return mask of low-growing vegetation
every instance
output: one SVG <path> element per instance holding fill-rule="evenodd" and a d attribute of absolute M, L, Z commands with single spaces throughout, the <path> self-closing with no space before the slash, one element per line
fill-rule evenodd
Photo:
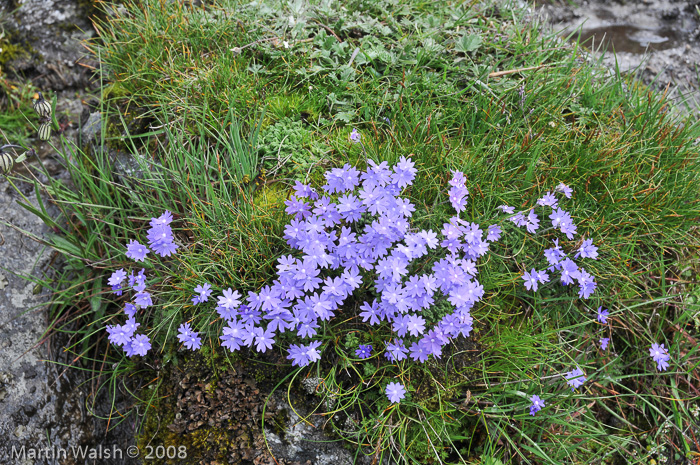
<path fill-rule="evenodd" d="M 326 434 L 343 441 L 359 462 L 421 464 L 498 463 L 694 463 L 700 452 L 698 338 L 698 123 L 675 116 L 662 98 L 632 79 L 601 68 L 574 45 L 549 34 L 521 8 L 501 2 L 427 2 L 416 0 L 329 0 L 173 2 L 125 0 L 118 7 L 104 2 L 105 18 L 89 48 L 100 61 L 103 86 L 98 137 L 88 148 L 55 133 L 52 139 L 71 181 L 35 174 L 10 178 L 34 183 L 45 204 L 54 203 L 62 213 L 56 218 L 28 204 L 55 232 L 49 243 L 63 255 L 54 278 L 41 284 L 52 289 L 51 330 L 67 333 L 77 366 L 94 371 L 99 389 L 130 391 L 136 408 L 115 413 L 113 423 L 139 414 L 145 442 L 180 440 L 197 451 L 196 461 L 244 460 L 261 432 L 276 430 L 284 420 L 256 409 L 257 434 L 231 433 L 216 443 L 200 438 L 207 427 L 162 414 L 172 408 L 187 409 L 172 393 L 195 397 L 187 370 L 208 387 L 201 392 L 223 405 L 225 387 L 264 366 L 285 366 L 258 375 L 255 399 L 282 392 L 292 406 L 314 404 L 300 415 L 328 417 Z M 154 428 L 151 414 L 169 418 L 171 427 Z M 174 378 L 187 386 L 167 386 Z"/>

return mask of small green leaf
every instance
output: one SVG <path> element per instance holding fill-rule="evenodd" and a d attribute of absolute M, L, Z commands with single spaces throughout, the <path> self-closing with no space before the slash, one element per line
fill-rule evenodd
<path fill-rule="evenodd" d="M 456 51 L 464 53 L 468 53 L 476 50 L 480 47 L 482 43 L 482 39 L 479 35 L 475 34 L 466 34 L 456 41 L 455 46 Z"/>
<path fill-rule="evenodd" d="M 347 123 L 351 122 L 355 115 L 354 112 L 348 111 L 344 111 L 346 112 L 341 112 L 337 113 L 334 117 L 337 122 L 339 120 Z"/>

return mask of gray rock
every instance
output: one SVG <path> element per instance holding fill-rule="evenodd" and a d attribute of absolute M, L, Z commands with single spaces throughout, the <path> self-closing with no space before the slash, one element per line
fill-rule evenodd
<path fill-rule="evenodd" d="M 75 387 L 75 376 L 62 374 L 63 369 L 44 361 L 51 358 L 47 345 L 39 345 L 47 324 L 45 304 L 49 298 L 46 292 L 36 292 L 36 285 L 20 276 L 41 276 L 46 270 L 52 252 L 12 227 L 0 225 L 0 258 L 3 270 L 0 279 L 0 358 L 0 436 L 5 441 L 0 441 L 0 464 L 31 463 L 39 464 L 52 462 L 43 459 L 23 461 L 12 451 L 30 454 L 43 448 L 80 446 L 92 438 L 91 425 L 83 411 L 84 395 Z M 19 196 L 4 178 L 0 182 L 0 221 L 43 238 L 49 231 L 40 219 L 22 208 L 16 201 Z M 28 190 L 27 198 L 32 204 L 38 205 L 34 194 Z M 78 463 L 67 460 L 61 463 Z"/>
<path fill-rule="evenodd" d="M 94 112 L 89 114 L 87 121 L 84 124 L 81 131 L 81 135 L 83 144 L 93 144 L 97 141 L 99 141 L 102 129 L 102 118 L 100 112 Z"/>
<path fill-rule="evenodd" d="M 26 53 L 21 54 L 6 63 L 7 70 L 18 76 L 31 77 L 35 85 L 43 89 L 61 90 L 68 88 L 82 88 L 87 86 L 93 72 L 89 69 L 78 64 L 94 64 L 93 60 L 88 59 L 86 51 L 80 41 L 93 37 L 95 33 L 85 11 L 80 8 L 78 0 L 25 0 L 21 2 L 0 2 L 0 18 L 6 31 L 12 36 L 13 42 L 22 46 Z"/>
<path fill-rule="evenodd" d="M 284 409 L 287 417 L 283 437 L 268 429 L 265 432 L 268 443 L 273 455 L 291 462 L 307 463 L 315 465 L 353 465 L 355 462 L 350 451 L 342 447 L 342 442 L 329 442 L 329 438 L 323 433 L 323 425 L 324 419 L 317 415 L 306 419 L 311 421 L 312 425 L 310 425 L 296 413 L 308 414 L 304 411 L 300 412 L 298 405 L 295 412 L 283 395 L 273 394 L 278 410 Z"/>

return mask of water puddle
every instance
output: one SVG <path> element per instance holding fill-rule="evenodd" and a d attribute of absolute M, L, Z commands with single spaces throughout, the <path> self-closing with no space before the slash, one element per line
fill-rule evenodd
<path fill-rule="evenodd" d="M 588 48 L 619 52 L 642 54 L 648 51 L 657 51 L 664 50 L 679 46 L 683 43 L 682 32 L 669 27 L 663 27 L 655 29 L 645 29 L 632 25 L 623 24 L 604 26 L 582 30 L 580 34 L 580 43 Z M 576 40 L 579 36 L 575 34 L 571 40 Z"/>

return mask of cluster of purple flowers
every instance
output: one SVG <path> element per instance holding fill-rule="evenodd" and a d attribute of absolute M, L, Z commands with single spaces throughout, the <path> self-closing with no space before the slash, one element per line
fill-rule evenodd
<path fill-rule="evenodd" d="M 386 162 L 377 164 L 370 160 L 367 171 L 363 173 L 348 165 L 326 172 L 327 183 L 323 188 L 328 195 L 320 195 L 309 186 L 298 182 L 290 199 L 286 203 L 286 211 L 294 217 L 285 229 L 285 238 L 291 247 L 302 252 L 302 257 L 284 256 L 277 261 L 278 277 L 271 286 L 266 286 L 257 293 L 249 292 L 244 304 L 238 291 L 227 289 L 218 300 L 217 312 L 228 322 L 220 339 L 232 351 L 246 345 L 264 353 L 273 344 L 277 333 L 295 331 L 299 338 L 314 338 L 321 323 L 333 318 L 344 302 L 373 270 L 378 297 L 361 305 L 359 317 L 370 325 L 389 324 L 398 337 L 387 343 L 385 355 L 389 360 L 398 361 L 408 357 L 424 363 L 430 356 L 440 357 L 442 348 L 451 338 L 471 333 L 473 319 L 468 312 L 485 291 L 476 279 L 476 259 L 487 253 L 489 241 L 499 238 L 500 229 L 492 227 L 486 239 L 478 225 L 454 217 L 442 228 L 445 239 L 441 242 L 434 231 L 411 232 L 408 221 L 415 208 L 409 201 L 398 197 L 402 189 L 412 183 L 416 173 L 413 162 L 403 157 L 392 170 Z M 437 260 L 430 273 L 409 276 L 410 263 L 440 246 L 450 251 L 447 257 Z M 428 308 L 442 295 L 456 308 L 432 328 L 428 328 L 420 310 Z M 304 366 L 319 358 L 318 345 L 316 341 L 308 345 L 292 345 L 288 357 L 294 365 Z M 451 182 L 451 203 L 457 210 L 463 209 L 467 192 L 462 173 L 456 172 Z M 371 356 L 372 345 L 360 345 L 355 352 L 359 359 Z M 405 338 L 412 338 L 409 346 L 405 346 Z M 337 194 L 337 200 L 331 200 L 331 194 Z M 357 224 L 362 217 L 364 226 Z"/>
<path fill-rule="evenodd" d="M 547 270 L 538 271 L 533 268 L 529 273 L 525 272 L 522 277 L 527 290 L 537 291 L 539 285 L 551 281 L 548 272 L 559 271 L 562 285 L 572 284 L 576 280 L 579 286 L 579 296 L 587 300 L 595 290 L 597 286 L 593 276 L 571 259 L 560 247 L 557 239 L 554 239 L 554 247 L 545 250 L 544 254 L 550 266 Z M 558 229 L 571 240 L 576 233 L 577 228 L 569 213 L 559 208 L 558 201 L 553 193 L 548 192 L 536 202 L 541 207 L 549 207 L 552 212 L 549 216 L 553 228 Z M 535 233 L 541 224 L 539 218 L 532 208 L 525 216 L 525 212 L 519 212 L 508 219 L 519 227 L 526 227 L 528 232 Z M 597 248 L 591 239 L 584 241 L 575 254 L 573 259 L 582 258 L 597 259 L 598 255 Z M 570 199 L 573 190 L 562 183 L 557 186 L 554 192 L 562 192 Z M 500 209 L 509 214 L 514 214 L 514 208 L 501 204 Z"/>
<path fill-rule="evenodd" d="M 147 233 L 148 244 L 154 252 L 162 257 L 169 256 L 177 251 L 178 245 L 174 241 L 172 231 L 170 224 L 173 218 L 171 213 L 166 210 L 160 217 L 151 219 L 150 223 L 150 227 Z M 126 257 L 139 261 L 144 261 L 146 256 L 150 251 L 147 247 L 135 240 L 131 240 L 127 247 Z"/>
<path fill-rule="evenodd" d="M 443 347 L 456 337 L 470 335 L 473 323 L 470 311 L 484 295 L 484 288 L 477 279 L 477 261 L 488 252 L 491 243 L 500 239 L 502 232 L 500 225 L 490 225 L 486 229 L 455 216 L 443 224 L 440 236 L 432 230 L 412 231 L 409 221 L 416 207 L 409 201 L 399 197 L 402 190 L 412 184 L 417 171 L 412 160 L 402 157 L 395 167 L 370 160 L 364 173 L 348 165 L 328 171 L 322 195 L 308 185 L 297 182 L 292 196 L 285 203 L 287 213 L 294 216 L 286 227 L 284 238 L 290 247 L 301 252 L 300 258 L 289 255 L 278 258 L 277 277 L 273 283 L 244 297 L 236 290 L 226 288 L 216 300 L 216 310 L 226 324 L 220 337 L 222 345 L 233 351 L 249 346 L 262 353 L 271 349 L 279 333 L 294 332 L 298 338 L 310 340 L 305 344 L 291 344 L 287 357 L 293 365 L 302 367 L 321 359 L 321 341 L 313 340 L 322 324 L 334 317 L 348 297 L 364 283 L 372 286 L 378 295 L 373 300 L 362 303 L 358 317 L 371 326 L 386 324 L 396 335 L 385 343 L 384 356 L 393 363 L 408 359 L 424 363 L 432 356 L 440 359 Z M 153 304 L 146 290 L 143 272 L 129 283 L 137 293 L 126 325 L 108 328 L 112 343 L 124 346 L 128 353 L 145 354 L 150 346 L 145 335 L 133 336 L 138 325 L 134 319 L 135 310 Z M 588 298 L 597 285 L 592 277 L 563 252 L 555 239 L 553 247 L 544 253 L 551 267 L 547 271 L 561 271 L 561 283 L 568 285 L 578 280 L 580 297 Z M 152 219 L 147 243 L 159 256 L 169 256 L 177 250 L 170 227 L 172 216 L 167 210 L 161 217 Z M 571 239 L 577 230 L 569 214 L 561 209 L 554 194 L 549 192 L 536 203 L 552 209 L 552 224 Z M 449 203 L 459 213 L 465 209 L 469 195 L 464 174 L 457 170 L 449 182 Z M 511 222 L 533 233 L 539 228 L 539 219 L 533 210 L 514 214 L 514 208 L 504 205 L 498 208 L 511 215 Z M 431 327 L 421 311 L 434 305 L 437 301 L 447 301 L 452 309 Z M 179 327 L 178 340 L 193 351 L 201 346 L 201 339 L 187 322 Z M 424 274 L 411 274 L 411 264 L 436 249 L 444 252 Z M 539 284 L 550 281 L 548 272 L 533 270 L 523 276 L 527 289 L 537 290 Z M 209 302 L 213 286 L 205 283 L 194 288 L 193 305 Z M 142 262 L 150 249 L 132 240 L 127 247 L 127 257 Z M 405 396 L 405 388 L 399 383 L 390 383 L 385 390 L 391 402 L 398 402 Z M 587 239 L 573 258 L 597 258 L 597 248 Z M 118 269 L 108 282 L 120 295 L 126 272 Z M 585 380 L 579 367 L 566 376 L 570 385 L 578 388 Z M 373 346 L 360 344 L 356 351 L 357 358 L 363 359 L 371 357 Z M 533 395 L 532 415 L 541 409 L 545 402 Z M 570 198 L 572 190 L 561 183 L 555 190 Z M 359 141 L 359 133 L 353 132 L 352 141 Z"/>
<path fill-rule="evenodd" d="M 153 305 L 152 296 L 146 289 L 146 283 L 145 268 L 134 276 L 133 271 L 128 277 L 124 269 L 118 269 L 109 277 L 108 283 L 116 295 L 122 295 L 126 285 L 134 291 L 133 303 L 126 303 L 124 311 L 127 317 L 126 323 L 122 325 L 108 325 L 106 329 L 109 335 L 110 342 L 123 348 L 128 356 L 139 355 L 144 356 L 151 347 L 149 337 L 143 334 L 136 334 L 136 329 L 140 324 L 136 322 L 135 316 L 138 309 L 145 308 Z M 147 233 L 148 243 L 155 253 L 163 257 L 169 256 L 177 250 L 178 246 L 174 243 L 170 224 L 173 218 L 171 213 L 166 210 L 160 217 L 151 219 L 149 229 Z M 201 347 L 201 341 L 196 332 L 191 331 L 188 324 L 184 324 L 180 329 L 179 339 L 189 348 L 194 349 Z M 132 239 L 127 246 L 126 256 L 136 261 L 144 261 L 146 256 L 150 251 L 147 247 Z M 206 301 L 206 289 L 202 289 L 203 301 Z"/>
<path fill-rule="evenodd" d="M 152 305 L 152 301 L 151 294 L 146 291 L 146 282 L 145 269 L 143 269 L 136 275 L 132 273 L 127 277 L 126 272 L 122 269 L 114 271 L 108 280 L 108 284 L 112 286 L 113 292 L 118 295 L 122 295 L 125 283 L 135 292 L 134 299 L 134 303 L 126 303 L 124 310 L 128 320 L 122 325 L 108 325 L 106 329 L 109 335 L 110 342 L 123 348 L 129 358 L 134 355 L 145 355 L 151 347 L 149 339 L 145 334 L 136 334 L 136 330 L 140 324 L 136 322 L 135 315 L 138 308 L 145 308 Z"/>
<path fill-rule="evenodd" d="M 198 350 L 201 346 L 201 339 L 197 332 L 193 331 L 188 322 L 184 322 L 179 328 L 178 340 L 183 343 L 183 345 L 189 349 L 194 350 Z"/>
<path fill-rule="evenodd" d="M 123 347 L 124 351 L 130 357 L 134 355 L 145 355 L 151 347 L 151 343 L 145 334 L 136 334 L 136 330 L 140 324 L 136 322 L 136 312 L 138 308 L 145 308 L 154 304 L 150 294 L 146 289 L 146 278 L 145 269 L 143 269 L 135 276 L 133 272 L 127 277 L 126 273 L 122 267 L 111 275 L 107 281 L 115 294 L 119 295 L 123 294 L 125 284 L 135 292 L 134 297 L 134 303 L 127 303 L 124 307 L 124 312 L 127 317 L 126 323 L 122 325 L 107 326 L 107 332 L 109 335 L 109 341 L 118 346 Z"/>

